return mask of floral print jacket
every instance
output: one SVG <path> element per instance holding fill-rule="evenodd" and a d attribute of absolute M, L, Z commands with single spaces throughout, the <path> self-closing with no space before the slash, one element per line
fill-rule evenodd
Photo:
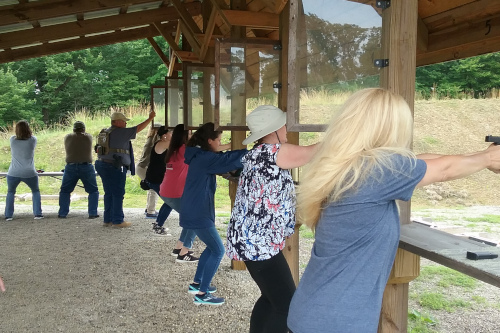
<path fill-rule="evenodd" d="M 279 253 L 284 247 L 286 238 L 294 233 L 295 219 L 295 189 L 290 171 L 279 168 L 275 163 L 281 144 L 258 144 L 242 158 L 243 169 L 240 176 L 234 205 L 227 233 L 227 241 L 226 246 L 227 254 L 231 259 L 247 261 L 260 261 L 269 259 Z"/>

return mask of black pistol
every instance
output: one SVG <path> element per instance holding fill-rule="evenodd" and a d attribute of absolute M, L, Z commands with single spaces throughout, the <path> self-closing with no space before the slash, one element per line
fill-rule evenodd
<path fill-rule="evenodd" d="M 489 135 L 485 137 L 485 142 L 491 142 L 495 144 L 495 145 L 499 145 L 500 143 L 500 136 L 493 136 Z"/>

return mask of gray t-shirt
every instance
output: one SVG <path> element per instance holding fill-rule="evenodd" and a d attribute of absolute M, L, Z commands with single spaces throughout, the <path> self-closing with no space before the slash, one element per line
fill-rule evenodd
<path fill-rule="evenodd" d="M 409 201 L 416 186 L 425 174 L 427 166 L 424 161 L 418 160 L 414 163 L 412 159 L 396 155 L 392 158 L 395 171 L 385 168 L 381 170 L 375 169 L 359 189 L 350 193 L 341 201 L 329 205 L 323 210 L 316 229 L 315 238 L 310 260 L 292 300 L 288 318 L 288 327 L 295 333 L 316 332 L 363 333 L 373 333 L 377 332 L 383 294 L 398 246 L 400 233 L 400 223 L 396 200 Z"/>
<path fill-rule="evenodd" d="M 28 178 L 38 176 L 34 165 L 34 153 L 37 142 L 36 136 L 32 136 L 25 140 L 17 140 L 15 135 L 10 138 L 11 157 L 12 155 L 11 163 L 8 170 L 8 175 L 13 177 Z"/>
<path fill-rule="evenodd" d="M 120 128 L 116 127 L 109 135 L 109 147 L 111 148 L 129 150 L 130 152 L 130 140 L 135 139 L 137 132 L 137 126 L 133 127 L 127 128 Z M 99 156 L 100 159 L 113 160 L 113 155 L 117 155 L 122 157 L 122 165 L 129 166 L 131 162 L 130 156 L 129 154 L 112 152 L 106 155 Z"/>

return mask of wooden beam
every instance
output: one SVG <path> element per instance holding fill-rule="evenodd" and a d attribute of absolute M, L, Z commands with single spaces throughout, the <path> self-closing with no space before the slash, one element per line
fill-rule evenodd
<path fill-rule="evenodd" d="M 188 51 L 174 51 L 175 56 L 180 60 L 183 62 L 200 62 L 200 60 L 196 54 L 192 52 Z"/>
<path fill-rule="evenodd" d="M 158 8 L 160 9 L 142 11 L 133 13 L 102 18 L 61 24 L 57 25 L 0 34 L 0 49 L 3 49 L 35 43 L 41 43 L 76 36 L 102 32 L 149 24 L 156 21 L 168 21 L 177 20 L 179 16 L 175 8 L 171 7 Z M 201 10 L 201 5 L 198 2 L 186 4 L 192 15 L 197 15 Z"/>
<path fill-rule="evenodd" d="M 181 19 L 189 29 L 193 35 L 199 33 L 201 33 L 201 30 L 193 19 L 191 14 L 186 10 L 186 4 L 181 3 L 180 0 L 171 0 L 174 7 L 175 7 L 179 14 Z"/>
<path fill-rule="evenodd" d="M 440 30 L 471 23 L 470 22 L 484 21 L 486 19 L 493 18 L 500 13 L 500 1 L 482 0 L 478 0 L 473 2 L 451 9 L 443 13 L 437 14 L 424 19 L 424 22 L 430 33 Z"/>
<path fill-rule="evenodd" d="M 77 14 L 86 12 L 97 11 L 112 8 L 117 8 L 129 4 L 151 3 L 153 0 L 74 0 L 70 1 L 52 0 L 45 0 L 43 1 L 36 1 L 20 4 L 5 6 L 0 6 L 0 25 L 6 25 L 32 21 Z"/>
<path fill-rule="evenodd" d="M 136 29 L 111 33 L 103 35 L 87 37 L 53 43 L 49 43 L 41 45 L 0 52 L 0 63 L 4 63 L 22 60 L 56 54 L 95 47 L 147 38 L 159 35 L 159 34 L 156 30 L 149 27 L 145 27 Z"/>
<path fill-rule="evenodd" d="M 441 1 L 437 1 L 419 0 L 418 7 L 418 16 L 424 19 L 432 15 L 436 15 L 437 14 L 446 12 L 451 9 L 462 6 L 478 0 L 463 0 Z"/>
<path fill-rule="evenodd" d="M 258 29 L 268 29 L 275 30 L 279 29 L 279 15 L 271 13 L 261 12 L 253 12 L 237 10 L 222 10 L 222 14 L 226 17 L 230 25 L 235 26 L 244 26 L 253 28 Z"/>
<path fill-rule="evenodd" d="M 204 32 L 203 42 L 201 48 L 199 58 L 202 62 L 204 61 L 207 51 L 210 45 L 211 39 L 212 41 L 212 36 L 215 26 L 217 16 L 217 12 L 216 8 L 212 8 L 212 10 Z"/>
<path fill-rule="evenodd" d="M 231 25 L 226 17 L 223 12 L 223 10 L 225 10 L 229 9 L 229 8 L 224 1 L 225 0 L 211 0 L 214 8 L 216 9 L 219 14 L 219 16 L 225 24 L 226 24 L 230 27 Z"/>
<path fill-rule="evenodd" d="M 200 54 L 201 47 L 199 42 L 197 38 L 191 31 L 184 23 L 182 20 L 179 20 L 179 24 L 182 34 L 186 39 L 191 47 L 194 53 L 198 55 Z"/>
<path fill-rule="evenodd" d="M 454 60 L 481 54 L 500 51 L 498 44 L 500 40 L 500 18 L 496 18 L 479 22 L 466 26 L 461 27 L 461 29 L 444 32 L 429 35 L 427 52 L 418 52 L 417 57 L 417 66 L 426 65 L 450 60 Z"/>
<path fill-rule="evenodd" d="M 178 45 L 180 38 L 181 32 L 180 28 L 180 24 L 178 22 L 177 26 L 175 38 L 172 42 L 167 39 L 167 41 L 171 46 L 175 44 L 175 48 L 172 48 L 171 51 L 170 64 L 168 72 L 168 77 L 172 76 L 175 69 L 175 64 L 178 63 L 174 51 L 181 51 L 180 47 Z M 172 44 L 169 43 L 173 42 L 172 43 Z"/>
<path fill-rule="evenodd" d="M 160 58 L 167 68 L 169 67 L 169 61 L 167 57 L 163 52 L 159 46 L 153 38 L 154 37 L 147 37 L 147 39 L 153 48 Z"/>
<path fill-rule="evenodd" d="M 417 26 L 417 50 L 424 51 L 426 51 L 428 46 L 428 37 L 429 33 L 427 28 L 424 22 L 419 18 L 418 17 Z"/>
<path fill-rule="evenodd" d="M 454 60 L 462 59 L 488 53 L 499 52 L 500 50 L 500 37 L 495 37 L 484 40 L 480 40 L 476 42 L 460 45 L 442 50 L 430 51 L 423 53 L 417 53 L 416 62 L 417 67 Z"/>

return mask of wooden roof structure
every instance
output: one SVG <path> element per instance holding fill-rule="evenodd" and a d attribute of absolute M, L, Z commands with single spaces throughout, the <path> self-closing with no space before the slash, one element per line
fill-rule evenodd
<path fill-rule="evenodd" d="M 152 38 L 162 35 L 175 51 L 175 56 L 182 61 L 205 62 L 208 49 L 218 37 L 230 37 L 232 27 L 244 27 L 247 37 L 267 38 L 275 40 L 279 38 L 279 18 L 288 0 L 239 0 L 237 8 L 227 0 L 198 1 L 194 0 L 166 0 L 160 1 L 142 0 L 5 0 L 0 2 L 0 63 L 8 62 L 140 39 L 148 39 L 166 65 L 170 66 L 173 59 L 168 59 Z M 425 65 L 500 51 L 500 2 L 495 0 L 418 0 L 417 66 Z M 188 51 L 177 48 L 179 35 L 184 35 L 193 50 Z M 350 0 L 373 6 L 378 11 L 375 0 Z"/>

